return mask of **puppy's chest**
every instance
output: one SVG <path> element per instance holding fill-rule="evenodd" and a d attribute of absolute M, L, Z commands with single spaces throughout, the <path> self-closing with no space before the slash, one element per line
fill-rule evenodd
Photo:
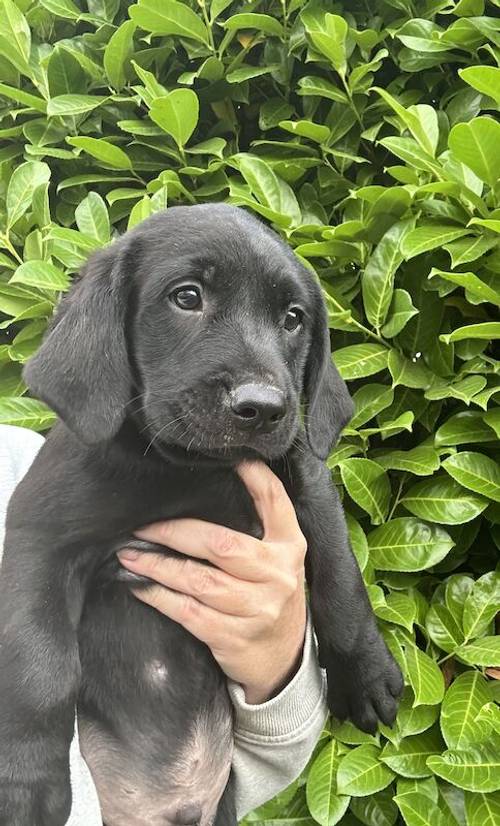
<path fill-rule="evenodd" d="M 169 519 L 190 517 L 216 523 L 258 537 L 262 537 L 262 527 L 251 498 L 237 474 L 230 469 L 222 469 L 210 472 L 180 468 L 160 479 L 139 482 L 137 489 L 128 491 L 124 503 L 120 491 L 116 491 L 115 503 L 119 505 L 112 517 L 123 520 L 122 530 L 129 532 L 149 523 Z"/>

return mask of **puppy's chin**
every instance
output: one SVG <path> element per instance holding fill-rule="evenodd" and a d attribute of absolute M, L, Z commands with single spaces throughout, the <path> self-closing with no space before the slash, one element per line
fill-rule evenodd
<path fill-rule="evenodd" d="M 216 439 L 213 433 L 207 439 L 202 435 L 195 439 L 177 440 L 165 433 L 154 439 L 152 445 L 157 453 L 170 461 L 180 464 L 216 464 L 233 465 L 245 459 L 252 460 L 272 460 L 284 455 L 288 450 L 297 434 L 299 424 L 295 423 L 279 434 L 251 435 L 247 434 L 247 442 L 243 444 L 235 444 L 223 437 Z"/>

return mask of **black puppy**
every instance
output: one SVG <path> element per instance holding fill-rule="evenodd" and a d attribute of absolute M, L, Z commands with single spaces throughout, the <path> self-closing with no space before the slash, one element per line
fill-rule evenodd
<path fill-rule="evenodd" d="M 151 218 L 91 259 L 57 312 L 51 331 L 24 373 L 31 391 L 49 404 L 61 417 L 10 502 L 0 592 L 0 826 L 63 826 L 70 809 L 68 754 L 77 703 L 82 750 L 95 780 L 106 826 L 177 824 L 235 824 L 235 810 L 231 780 L 232 716 L 224 678 L 208 648 L 175 623 L 133 597 L 114 553 L 144 524 L 172 517 L 199 517 L 259 537 L 263 532 L 249 495 L 233 467 L 243 457 L 263 458 L 286 485 L 308 543 L 307 574 L 321 663 L 327 670 L 329 707 L 334 714 L 372 732 L 378 720 L 392 724 L 403 679 L 378 631 L 348 539 L 341 505 L 324 461 L 352 411 L 349 395 L 331 360 L 329 335 L 320 287 L 273 232 L 241 210 L 226 204 L 172 208 Z M 306 406 L 303 429 L 299 410 L 302 399 Z"/>

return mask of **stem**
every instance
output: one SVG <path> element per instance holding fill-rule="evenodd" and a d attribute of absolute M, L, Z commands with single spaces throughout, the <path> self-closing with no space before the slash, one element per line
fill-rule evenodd
<path fill-rule="evenodd" d="M 406 480 L 406 474 L 404 474 L 399 483 L 399 487 L 396 495 L 394 503 L 388 516 L 386 522 L 391 521 L 393 515 L 399 503 L 402 490 L 404 483 Z"/>
<path fill-rule="evenodd" d="M 198 3 L 201 7 L 205 23 L 208 31 L 211 50 L 215 53 L 216 49 L 213 34 L 212 25 L 207 12 L 205 0 L 198 0 Z"/>
<path fill-rule="evenodd" d="M 5 247 L 16 260 L 21 264 L 23 263 L 23 259 L 21 258 L 12 244 L 9 237 L 8 233 L 5 235 L 1 234 L 0 237 Z"/>
<path fill-rule="evenodd" d="M 359 124 L 363 131 L 363 123 L 356 107 L 353 101 L 352 95 L 348 85 L 345 78 L 344 74 L 339 72 L 340 77 L 346 93 L 348 97 L 351 109 L 354 113 Z"/>

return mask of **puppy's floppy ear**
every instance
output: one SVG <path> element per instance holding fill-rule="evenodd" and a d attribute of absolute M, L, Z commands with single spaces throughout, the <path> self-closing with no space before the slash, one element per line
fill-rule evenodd
<path fill-rule="evenodd" d="M 337 441 L 341 431 L 353 415 L 353 404 L 346 385 L 332 361 L 327 315 L 320 285 L 314 281 L 314 290 L 315 304 L 312 337 L 304 377 L 304 393 L 307 404 L 306 429 L 307 438 L 312 451 L 319 459 L 326 459 L 332 447 Z"/>
<path fill-rule="evenodd" d="M 125 416 L 125 406 L 130 398 L 132 378 L 128 361 L 125 335 L 126 295 L 125 246 L 121 240 L 109 247 L 96 253 L 89 259 L 68 295 L 61 301 L 52 325 L 39 350 L 26 366 L 23 376 L 30 390 L 52 408 L 72 431 L 88 444 L 108 439 L 117 432 Z"/>

